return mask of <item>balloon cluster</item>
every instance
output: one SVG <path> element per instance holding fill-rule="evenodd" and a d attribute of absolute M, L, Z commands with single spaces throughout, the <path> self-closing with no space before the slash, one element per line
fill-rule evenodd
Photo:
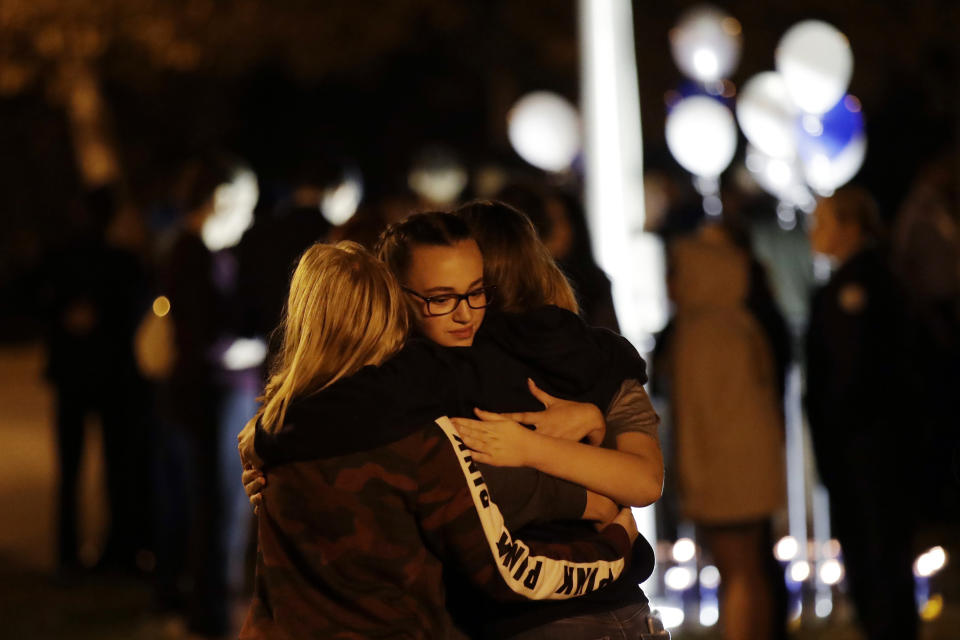
<path fill-rule="evenodd" d="M 756 182 L 787 206 L 807 208 L 815 204 L 810 190 L 826 196 L 853 178 L 862 164 L 867 150 L 860 100 L 846 93 L 853 69 L 853 58 L 848 38 L 839 30 L 823 21 L 807 20 L 794 25 L 782 36 L 775 53 L 775 71 L 764 71 L 750 78 L 739 93 L 735 106 L 736 119 L 723 98 L 731 94 L 728 78 L 737 65 L 741 47 L 741 28 L 736 19 L 713 7 L 698 7 L 685 12 L 670 33 L 671 50 L 677 66 L 698 85 L 692 92 L 688 85 L 679 93 L 681 97 L 670 105 L 666 123 L 666 144 L 679 164 L 699 178 L 699 184 L 716 185 L 717 178 L 728 167 L 736 152 L 737 122 L 747 141 L 746 165 Z"/>
<path fill-rule="evenodd" d="M 707 183 L 716 184 L 716 180 L 733 159 L 737 144 L 737 129 L 733 114 L 723 100 L 725 89 L 723 80 L 733 71 L 739 61 L 741 46 L 741 25 L 736 19 L 712 7 L 697 7 L 685 12 L 669 34 L 672 54 L 678 66 L 696 85 L 686 85 L 679 100 L 672 104 L 666 120 L 666 141 L 671 153 L 681 166 Z"/>

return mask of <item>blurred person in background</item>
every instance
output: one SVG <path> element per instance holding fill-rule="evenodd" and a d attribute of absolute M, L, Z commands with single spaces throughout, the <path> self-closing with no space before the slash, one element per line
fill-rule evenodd
<path fill-rule="evenodd" d="M 785 495 L 784 441 L 781 385 L 783 363 L 779 363 L 771 335 L 786 332 L 782 321 L 760 320 L 750 299 L 762 296 L 766 281 L 751 255 L 746 235 L 736 219 L 736 203 L 727 197 L 721 221 L 705 220 L 696 232 L 675 238 L 669 246 L 668 291 L 676 310 L 663 350 L 661 375 L 667 375 L 674 429 L 676 475 L 682 513 L 694 522 L 721 575 L 720 620 L 724 639 L 747 640 L 785 637 L 786 595 L 782 571 L 773 556 L 772 517 L 783 507 Z M 771 301 L 761 307 L 776 314 Z M 767 327 L 771 324 L 782 328 L 773 334 Z"/>
<path fill-rule="evenodd" d="M 137 255 L 108 241 L 108 230 L 117 212 L 117 194 L 111 186 L 104 186 L 87 193 L 75 211 L 68 243 L 51 254 L 41 269 L 39 293 L 45 317 L 45 337 L 48 358 L 46 374 L 54 389 L 58 471 L 57 570 L 63 577 L 75 576 L 82 567 L 78 554 L 78 497 L 79 467 L 84 444 L 86 419 L 93 413 L 100 419 L 109 510 L 109 525 L 98 568 L 130 571 L 136 568 L 136 553 L 146 542 L 140 509 L 146 497 L 136 492 L 144 487 L 138 476 L 138 446 L 143 442 L 145 390 L 135 364 L 132 345 L 137 322 L 147 305 L 145 271 Z"/>
<path fill-rule="evenodd" d="M 240 307 L 241 333 L 266 337 L 270 341 L 271 353 L 276 351 L 280 335 L 274 335 L 274 329 L 279 326 L 291 274 L 301 253 L 315 242 L 325 242 L 333 226 L 323 215 L 320 207 L 325 181 L 323 171 L 316 175 L 308 169 L 301 169 L 291 191 L 271 209 L 260 212 L 254 224 L 244 234 L 236 250 L 239 266 L 237 281 L 237 297 Z"/>
<path fill-rule="evenodd" d="M 510 183 L 500 191 L 496 198 L 524 212 L 533 222 L 542 241 L 573 286 L 580 306 L 581 314 L 589 325 L 620 331 L 613 302 L 610 279 L 597 264 L 593 255 L 583 207 L 575 197 L 533 182 L 527 181 Z"/>
<path fill-rule="evenodd" d="M 814 294 L 806 343 L 807 369 L 806 405 L 818 470 L 830 496 L 831 522 L 840 543 L 850 591 L 862 627 L 868 640 L 909 640 L 918 636 L 912 569 L 914 442 L 904 436 L 904 426 L 913 423 L 912 403 L 901 382 L 907 369 L 906 309 L 881 246 L 883 231 L 874 199 L 860 187 L 846 187 L 817 204 L 810 236 L 812 250 L 833 260 L 836 267 L 828 283 Z"/>
<path fill-rule="evenodd" d="M 960 388 L 960 192 L 957 185 L 959 156 L 949 155 L 932 163 L 923 169 L 898 212 L 891 241 L 894 272 L 903 284 L 910 317 L 910 363 L 914 381 L 910 391 L 915 400 L 913 414 L 918 419 L 921 457 L 925 462 L 918 470 L 921 485 L 927 489 L 917 496 L 925 517 L 937 521 L 955 521 L 960 513 L 960 433 L 956 428 L 956 412 L 953 399 L 955 390 Z"/>
<path fill-rule="evenodd" d="M 158 458 L 159 504 L 157 583 L 160 608 L 185 616 L 191 631 L 203 637 L 223 637 L 230 632 L 230 591 L 242 577 L 240 569 L 249 515 L 243 505 L 242 485 L 235 479 L 241 470 L 234 453 L 234 435 L 256 410 L 255 397 L 261 374 L 249 366 L 230 366 L 223 358 L 234 340 L 236 258 L 226 250 L 210 251 L 204 240 L 204 226 L 216 212 L 218 190 L 232 181 L 233 168 L 222 160 L 191 161 L 184 170 L 178 188 L 183 214 L 180 225 L 160 254 L 158 290 L 170 300 L 168 319 L 172 326 L 173 368 L 159 386 L 159 413 L 163 424 Z"/>

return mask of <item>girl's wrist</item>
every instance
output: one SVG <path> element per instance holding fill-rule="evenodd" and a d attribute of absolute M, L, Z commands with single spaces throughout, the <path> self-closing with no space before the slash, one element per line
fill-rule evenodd
<path fill-rule="evenodd" d="M 521 446 L 521 455 L 523 462 L 523 466 L 540 469 L 542 462 L 542 456 L 545 448 L 546 440 L 549 436 L 524 428 L 529 434 L 523 438 Z"/>

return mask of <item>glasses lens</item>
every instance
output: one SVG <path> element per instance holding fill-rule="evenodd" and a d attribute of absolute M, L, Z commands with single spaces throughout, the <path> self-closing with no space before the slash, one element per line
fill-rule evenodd
<path fill-rule="evenodd" d="M 429 315 L 444 315 L 452 312 L 455 308 L 459 300 L 458 296 L 449 296 L 446 295 L 429 298 L 427 302 L 427 310 Z"/>
<path fill-rule="evenodd" d="M 471 308 L 478 309 L 483 308 L 489 305 L 492 299 L 492 290 L 486 287 L 467 293 L 467 300 L 468 304 Z"/>

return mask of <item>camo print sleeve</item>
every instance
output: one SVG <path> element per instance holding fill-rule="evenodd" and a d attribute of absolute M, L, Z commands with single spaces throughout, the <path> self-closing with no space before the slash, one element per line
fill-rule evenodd
<path fill-rule="evenodd" d="M 258 553 L 253 598 L 240 637 L 246 639 L 412 638 L 426 639 L 451 637 L 453 626 L 445 610 L 441 561 L 425 548 L 414 513 L 417 501 L 417 463 L 423 448 L 423 428 L 384 447 L 315 461 L 285 464 L 272 468 L 258 521 Z"/>
<path fill-rule="evenodd" d="M 619 577 L 624 570 L 630 551 L 630 543 L 623 528 L 616 525 L 609 526 L 593 538 L 567 543 L 543 543 L 518 539 L 507 529 L 497 504 L 493 502 L 482 474 L 447 418 L 436 420 L 439 430 L 426 444 L 424 457 L 418 466 L 420 477 L 419 504 L 420 516 L 427 544 L 444 562 L 447 568 L 456 571 L 490 596 L 499 600 L 547 599 L 554 600 L 566 599 L 597 590 Z"/>
<path fill-rule="evenodd" d="M 258 552 L 254 594 L 240 637 L 244 639 L 279 638 L 303 639 L 396 637 L 423 639 L 460 637 L 446 611 L 442 573 L 451 569 L 497 600 L 566 599 L 598 589 L 624 572 L 630 546 L 624 528 L 613 525 L 591 539 L 568 544 L 540 544 L 514 538 L 488 493 L 484 481 L 449 421 L 444 418 L 379 448 L 324 459 L 284 464 L 271 469 L 258 522 Z"/>

